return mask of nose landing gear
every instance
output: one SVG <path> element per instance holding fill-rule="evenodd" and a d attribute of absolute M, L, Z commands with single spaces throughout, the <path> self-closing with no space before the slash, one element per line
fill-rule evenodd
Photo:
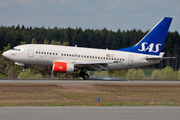
<path fill-rule="evenodd" d="M 22 65 L 22 72 L 25 72 L 27 67 L 26 66 L 25 64 L 23 67 Z"/>
<path fill-rule="evenodd" d="M 22 68 L 22 72 L 25 72 L 27 70 L 24 68 Z"/>
<path fill-rule="evenodd" d="M 84 69 L 82 69 L 79 74 L 84 80 L 88 79 L 89 77 L 89 76 Z"/>

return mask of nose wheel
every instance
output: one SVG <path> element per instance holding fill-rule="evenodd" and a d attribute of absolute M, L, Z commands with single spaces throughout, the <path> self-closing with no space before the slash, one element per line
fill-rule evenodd
<path fill-rule="evenodd" d="M 25 72 L 26 70 L 26 66 L 25 64 L 22 68 L 22 72 Z"/>
<path fill-rule="evenodd" d="M 79 74 L 84 80 L 86 80 L 90 77 L 89 76 L 85 71 L 86 70 L 81 70 Z"/>
<path fill-rule="evenodd" d="M 27 70 L 24 68 L 22 68 L 22 72 L 25 72 Z"/>

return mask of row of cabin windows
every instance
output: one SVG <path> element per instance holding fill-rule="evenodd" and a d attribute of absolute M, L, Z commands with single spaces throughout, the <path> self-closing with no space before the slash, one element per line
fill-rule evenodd
<path fill-rule="evenodd" d="M 36 54 L 41 54 L 54 55 L 58 55 L 58 53 L 45 52 L 42 52 L 38 51 L 40 52 L 36 51 Z"/>
<path fill-rule="evenodd" d="M 67 56 L 72 57 L 70 56 L 75 57 L 87 58 L 91 58 L 95 59 L 93 58 L 98 59 L 111 60 L 123 61 L 125 60 L 120 58 L 116 58 L 102 57 L 93 56 L 79 55 L 75 55 L 71 54 L 73 55 L 69 54 L 60 54 L 63 56 Z M 40 52 L 36 51 L 36 54 L 39 54 L 37 53 L 41 54 L 45 54 L 49 55 L 47 54 L 52 55 L 58 55 L 58 53 L 45 52 L 41 52 L 39 51 Z"/>
<path fill-rule="evenodd" d="M 73 55 L 69 54 L 61 54 L 61 56 L 66 56 L 73 57 L 77 57 L 81 58 L 79 57 L 84 58 L 91 58 L 95 59 L 93 58 L 98 59 L 111 60 L 123 61 L 125 60 L 120 58 L 116 58 L 102 57 L 93 56 L 79 55 L 75 55 L 71 54 Z"/>

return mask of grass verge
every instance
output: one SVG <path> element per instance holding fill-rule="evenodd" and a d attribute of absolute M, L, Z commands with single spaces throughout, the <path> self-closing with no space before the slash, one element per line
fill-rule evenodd
<path fill-rule="evenodd" d="M 100 97 L 100 105 L 103 106 L 180 106 L 180 85 L 172 84 L 115 84 L 65 84 L 61 85 L 57 84 L 0 84 L 0 106 L 98 106 L 98 97 Z"/>

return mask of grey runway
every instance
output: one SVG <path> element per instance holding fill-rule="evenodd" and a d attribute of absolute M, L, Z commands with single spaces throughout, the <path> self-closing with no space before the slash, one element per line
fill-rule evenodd
<path fill-rule="evenodd" d="M 101 107 L 103 106 L 97 107 L 99 106 L 93 107 L 84 106 L 82 107 L 75 106 L 73 107 L 0 107 L 0 120 L 179 120 L 180 118 L 180 107 L 161 107 L 157 106 L 153 107 L 117 107 L 119 106 L 113 107 Z"/>
<path fill-rule="evenodd" d="M 25 80 L 27 79 L 21 80 L 16 79 L 12 80 L 14 79 L 10 80 L 9 79 L 5 80 L 0 80 L 0 83 L 49 83 L 64 84 L 180 84 L 180 81 L 176 80 L 168 80 L 170 81 L 164 80 L 166 81 L 160 80 L 159 81 L 153 80 L 72 80 L 74 79 L 70 80 L 53 80 L 49 79 L 49 80 L 46 79 L 42 80 L 44 79 L 38 80 Z"/>

